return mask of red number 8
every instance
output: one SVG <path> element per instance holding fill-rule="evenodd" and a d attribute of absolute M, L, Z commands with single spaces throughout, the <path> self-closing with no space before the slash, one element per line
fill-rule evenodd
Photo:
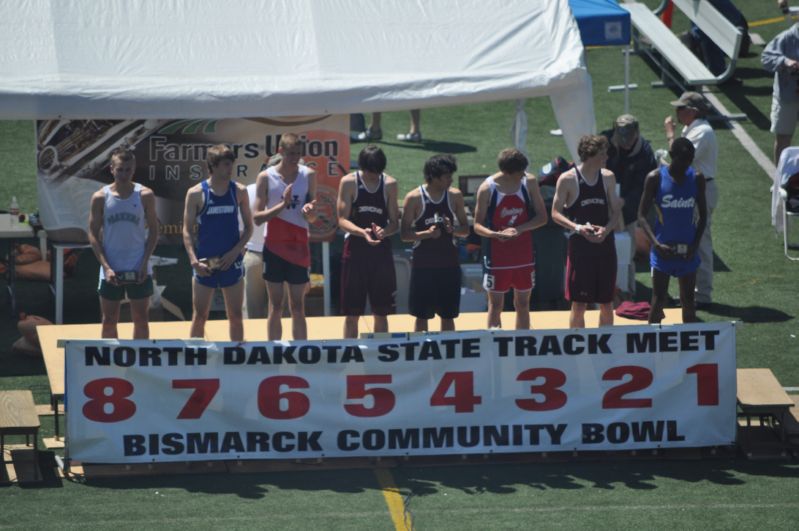
<path fill-rule="evenodd" d="M 84 395 L 91 399 L 84 405 L 82 410 L 85 417 L 91 421 L 107 423 L 127 420 L 136 413 L 136 404 L 126 398 L 133 394 L 135 388 L 129 381 L 119 378 L 102 378 L 87 383 L 84 388 Z M 105 411 L 105 404 L 109 404 L 113 406 L 110 412 Z M 105 389 L 112 389 L 110 394 L 105 393 Z"/>

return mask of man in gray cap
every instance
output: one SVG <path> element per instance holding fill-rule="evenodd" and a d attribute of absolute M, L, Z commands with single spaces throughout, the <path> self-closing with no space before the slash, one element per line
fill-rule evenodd
<path fill-rule="evenodd" d="M 637 212 L 647 174 L 658 166 L 650 142 L 641 136 L 637 119 L 632 114 L 622 114 L 615 120 L 613 129 L 601 132 L 609 141 L 608 157 L 606 168 L 613 172 L 620 187 L 620 196 L 623 200 L 622 214 L 626 232 L 630 235 L 631 260 L 628 266 L 627 285 L 617 287 L 634 299 L 635 292 L 635 236 L 637 225 Z"/>
<path fill-rule="evenodd" d="M 781 33 L 768 43 L 761 55 L 761 61 L 765 69 L 774 74 L 773 91 L 771 113 L 771 132 L 775 134 L 774 151 L 774 163 L 778 164 L 781 152 L 790 145 L 796 128 L 799 112 L 799 24 L 795 24 Z"/>
<path fill-rule="evenodd" d="M 717 205 L 718 195 L 715 180 L 717 169 L 718 147 L 715 133 L 705 117 L 711 108 L 706 99 L 699 93 L 689 91 L 683 93 L 679 99 L 671 102 L 676 109 L 677 121 L 683 125 L 681 136 L 690 140 L 696 149 L 692 167 L 705 176 L 706 188 L 707 215 L 706 226 L 698 250 L 701 262 L 697 273 L 696 294 L 695 300 L 698 310 L 712 302 L 713 277 L 713 252 L 711 230 L 712 214 Z M 670 149 L 675 136 L 675 125 L 673 117 L 669 115 L 663 123 Z"/>

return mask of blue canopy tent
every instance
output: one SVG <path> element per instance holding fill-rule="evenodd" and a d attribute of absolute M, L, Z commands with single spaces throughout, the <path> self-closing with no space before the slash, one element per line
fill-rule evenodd
<path fill-rule="evenodd" d="M 569 0 L 569 4 L 576 20 L 584 46 L 625 46 L 624 53 L 624 86 L 610 86 L 610 90 L 624 90 L 624 112 L 629 112 L 629 88 L 635 88 L 635 85 L 629 85 L 629 46 L 631 38 L 631 24 L 629 12 L 618 5 L 615 0 Z"/>

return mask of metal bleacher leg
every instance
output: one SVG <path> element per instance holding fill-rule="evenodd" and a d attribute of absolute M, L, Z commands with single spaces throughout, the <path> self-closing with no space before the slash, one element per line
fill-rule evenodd
<path fill-rule="evenodd" d="M 54 246 L 53 249 L 55 253 L 55 266 L 54 279 L 53 279 L 55 286 L 55 324 L 63 324 L 63 282 L 64 260 L 64 255 L 63 248 L 59 246 Z"/>

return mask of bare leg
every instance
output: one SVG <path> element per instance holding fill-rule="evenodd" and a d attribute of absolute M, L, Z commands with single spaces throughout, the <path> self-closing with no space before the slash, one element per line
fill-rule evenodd
<path fill-rule="evenodd" d="M 368 128 L 369 131 L 376 132 L 381 131 L 381 116 L 382 116 L 380 112 L 373 112 L 372 115 L 371 123 Z"/>
<path fill-rule="evenodd" d="M 409 133 L 411 134 L 420 133 L 420 109 L 415 109 L 410 111 L 410 126 Z"/>
<path fill-rule="evenodd" d="M 358 323 L 361 316 L 345 316 L 344 327 L 344 338 L 358 338 Z"/>
<path fill-rule="evenodd" d="M 670 276 L 663 272 L 653 268 L 652 273 L 652 297 L 651 306 L 648 323 L 660 323 L 663 318 L 663 310 L 668 294 L 668 289 Z"/>
<path fill-rule="evenodd" d="M 487 324 L 488 328 L 501 328 L 501 314 L 503 307 L 505 294 L 501 292 L 488 291 L 488 305 Z"/>
<path fill-rule="evenodd" d="M 446 318 L 441 318 L 441 331 L 454 331 L 455 329 L 455 323 L 454 319 L 450 318 L 444 319 Z"/>
<path fill-rule="evenodd" d="M 284 298 L 285 293 L 283 283 L 271 282 L 267 281 L 268 303 L 268 315 L 267 319 L 268 335 L 269 341 L 282 339 L 282 318 Z"/>
<path fill-rule="evenodd" d="M 149 339 L 149 309 L 150 297 L 144 297 L 144 298 L 132 300 L 130 302 L 131 312 L 133 324 L 133 339 Z"/>
<path fill-rule="evenodd" d="M 790 146 L 792 139 L 792 135 L 784 135 L 778 134 L 775 136 L 774 151 L 774 162 L 776 166 L 779 162 L 779 159 L 782 152 L 786 147 Z"/>
<path fill-rule="evenodd" d="M 304 303 L 306 294 L 308 290 L 309 284 L 304 282 L 303 284 L 289 284 L 289 304 L 292 321 L 292 335 L 294 340 L 303 340 L 307 339 L 307 327 Z"/>
<path fill-rule="evenodd" d="M 695 306 L 695 295 L 696 273 L 690 275 L 686 275 L 678 278 L 679 284 L 683 323 L 697 322 Z"/>
<path fill-rule="evenodd" d="M 116 301 L 107 299 L 100 297 L 101 310 L 102 314 L 102 329 L 101 338 L 118 338 L 117 324 L 119 320 L 121 301 Z"/>
<path fill-rule="evenodd" d="M 416 318 L 415 320 L 414 327 L 414 331 L 417 332 L 428 331 L 428 320 L 426 319 Z"/>
<path fill-rule="evenodd" d="M 193 314 L 190 335 L 193 338 L 204 338 L 205 326 L 209 314 L 212 297 L 215 289 L 200 284 L 196 279 L 193 279 Z"/>
<path fill-rule="evenodd" d="M 388 319 L 386 315 L 373 315 L 374 329 L 374 333 L 386 333 L 389 331 L 388 324 Z"/>
<path fill-rule="evenodd" d="M 585 328 L 585 312 L 588 304 L 581 302 L 572 302 L 571 307 L 569 322 L 570 328 Z"/>
<path fill-rule="evenodd" d="M 599 305 L 600 314 L 599 317 L 599 327 L 608 326 L 612 326 L 614 322 L 614 317 L 613 306 L 611 302 L 607 303 L 603 303 Z"/>
<path fill-rule="evenodd" d="M 225 304 L 227 317 L 229 324 L 229 330 L 230 340 L 239 342 L 244 340 L 243 321 L 244 281 L 242 279 L 234 285 L 222 288 Z"/>
<path fill-rule="evenodd" d="M 516 330 L 530 329 L 530 299 L 532 290 L 518 291 L 520 290 L 514 290 L 514 305 L 516 313 Z"/>

